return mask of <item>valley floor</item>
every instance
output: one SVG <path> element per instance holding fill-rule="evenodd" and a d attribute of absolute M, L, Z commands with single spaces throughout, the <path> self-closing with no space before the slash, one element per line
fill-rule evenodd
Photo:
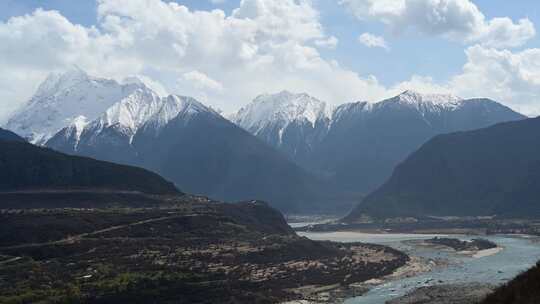
<path fill-rule="evenodd" d="M 315 223 L 309 223 L 306 225 L 299 224 L 295 225 L 295 230 L 299 231 L 322 232 L 350 231 L 352 232 L 375 233 L 427 234 L 472 235 L 493 235 L 497 234 L 530 235 L 540 235 L 540 220 L 536 219 L 519 219 L 487 217 L 472 217 L 434 217 L 417 219 L 415 218 L 403 218 L 389 219 L 378 221 L 371 221 L 356 223 L 343 223 L 338 220 Z"/>
<path fill-rule="evenodd" d="M 392 247 L 406 253 L 410 258 L 408 266 L 400 268 L 391 275 L 375 280 L 371 280 L 362 285 L 370 290 L 359 296 L 351 296 L 344 302 L 348 304 L 468 304 L 477 303 L 503 283 L 510 281 L 517 275 L 535 265 L 540 258 L 540 245 L 538 236 L 516 234 L 512 235 L 483 235 L 398 233 L 394 233 L 382 230 L 364 230 L 360 232 L 343 229 L 346 231 L 307 231 L 298 233 L 314 240 L 328 240 L 346 243 L 353 242 L 368 242 Z M 507 303 L 521 303 L 519 302 L 503 302 Z"/>
<path fill-rule="evenodd" d="M 346 244 L 323 241 L 315 241 L 296 235 L 278 212 L 259 202 L 226 204 L 185 197 L 177 203 L 154 207 L 129 208 L 122 206 L 98 208 L 5 209 L 0 211 L 0 303 L 56 303 L 60 302 L 79 303 L 192 303 L 272 303 L 291 300 L 323 300 L 326 292 L 350 294 L 354 284 L 387 275 L 408 262 L 410 257 L 401 252 L 386 246 L 354 242 Z M 363 289 L 353 289 L 361 294 Z"/>

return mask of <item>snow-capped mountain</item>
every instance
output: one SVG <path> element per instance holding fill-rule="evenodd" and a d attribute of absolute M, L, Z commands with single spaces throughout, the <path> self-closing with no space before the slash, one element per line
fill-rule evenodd
<path fill-rule="evenodd" d="M 138 84 L 138 88 L 117 100 L 93 119 L 77 114 L 70 124 L 55 134 L 46 142 L 46 146 L 66 153 L 92 157 L 98 159 L 143 167 L 156 172 L 176 183 L 179 188 L 187 192 L 206 195 L 218 199 L 235 201 L 257 198 L 269 201 L 275 206 L 285 211 L 300 211 L 306 208 L 313 210 L 317 201 L 327 203 L 335 193 L 331 193 L 318 179 L 255 137 L 221 116 L 218 112 L 192 98 L 173 95 L 166 97 L 159 96 L 143 84 Z"/>
<path fill-rule="evenodd" d="M 122 163 L 133 164 L 137 161 L 138 153 L 136 148 L 133 144 L 133 140 L 140 130 L 147 134 L 157 137 L 162 129 L 166 127 L 171 120 L 177 119 L 187 123 L 194 116 L 200 113 L 208 113 L 219 118 L 219 115 L 210 108 L 205 106 L 193 98 L 174 95 L 162 98 L 146 86 L 142 86 L 126 97 L 120 100 L 105 111 L 94 120 L 89 122 L 83 117 L 79 117 L 47 141 L 45 145 L 67 153 L 78 154 Z"/>
<path fill-rule="evenodd" d="M 428 139 L 438 134 L 485 127 L 499 122 L 522 119 L 523 116 L 494 101 L 486 99 L 465 99 L 447 94 L 423 94 L 412 91 L 405 91 L 397 96 L 375 103 L 363 102 L 347 103 L 336 107 L 330 115 L 327 105 L 305 94 L 295 94 L 284 92 L 273 95 L 262 95 L 232 117 L 232 121 L 286 154 L 304 168 L 329 178 L 349 191 L 368 192 L 384 182 L 396 165 Z"/>
<path fill-rule="evenodd" d="M 297 94 L 285 91 L 275 94 L 266 94 L 258 96 L 249 104 L 238 111 L 231 119 L 235 123 L 283 152 L 291 159 L 299 161 L 305 159 L 306 154 L 310 152 L 313 146 L 324 136 L 329 122 L 330 110 L 327 104 L 305 93 Z"/>
<path fill-rule="evenodd" d="M 34 143 L 42 144 L 58 131 L 71 124 L 77 119 L 80 124 L 81 116 L 90 121 L 96 118 L 118 101 L 144 86 L 142 83 L 133 82 L 119 83 L 114 80 L 92 77 L 76 66 L 63 73 L 53 73 L 49 75 L 29 101 L 13 116 L 8 121 L 5 127 L 19 134 Z"/>
<path fill-rule="evenodd" d="M 413 91 L 408 90 L 396 96 L 376 103 L 362 102 L 346 103 L 336 107 L 332 115 L 330 126 L 348 121 L 354 122 L 360 118 L 365 118 L 379 112 L 407 112 L 418 115 L 425 118 L 428 118 L 433 115 L 439 115 L 446 112 L 451 112 L 457 110 L 468 101 L 456 96 L 448 94 L 423 94 Z"/>
<path fill-rule="evenodd" d="M 482 128 L 496 123 L 522 119 L 526 117 L 494 101 L 487 99 L 463 99 L 452 95 L 422 94 L 411 91 L 406 91 L 397 96 L 377 103 L 360 102 L 344 104 L 336 108 L 332 115 L 328 133 L 319 145 L 315 148 L 310 161 L 313 170 L 318 170 L 326 175 L 333 176 L 337 182 L 351 189 L 359 189 L 364 192 L 372 190 L 385 181 L 398 164 L 430 138 L 439 134 Z"/>
<path fill-rule="evenodd" d="M 389 100 L 403 104 L 410 105 L 417 108 L 418 110 L 422 110 L 428 108 L 433 110 L 442 108 L 451 109 L 455 108 L 461 104 L 464 99 L 460 97 L 454 95 L 448 94 L 424 94 L 410 90 L 408 90 Z"/>
<path fill-rule="evenodd" d="M 171 95 L 167 97 L 160 97 L 150 89 L 146 87 L 141 87 L 109 108 L 95 120 L 84 124 L 78 118 L 65 130 L 75 129 L 80 136 L 78 140 L 86 141 L 86 144 L 90 144 L 98 138 L 100 134 L 107 133 L 111 133 L 113 129 L 120 136 L 126 139 L 127 143 L 131 144 L 133 138 L 140 128 L 152 129 L 155 135 L 173 119 L 180 117 L 185 121 L 189 120 L 190 116 L 202 112 L 210 112 L 218 116 L 211 108 L 205 106 L 196 100 L 190 97 Z M 81 143 L 77 142 L 76 147 Z"/>
<path fill-rule="evenodd" d="M 318 120 L 325 120 L 329 115 L 327 104 L 305 93 L 295 94 L 288 91 L 283 91 L 276 94 L 265 94 L 257 97 L 248 105 L 239 110 L 237 114 L 232 117 L 232 120 L 240 126 L 254 134 L 258 134 L 267 128 L 272 128 L 275 126 L 282 130 L 292 123 L 299 122 L 305 122 L 314 126 Z"/>

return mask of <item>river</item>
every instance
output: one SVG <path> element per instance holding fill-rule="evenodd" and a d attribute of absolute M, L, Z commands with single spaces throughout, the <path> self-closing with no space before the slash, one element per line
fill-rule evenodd
<path fill-rule="evenodd" d="M 481 237 L 490 240 L 505 248 L 501 251 L 492 255 L 481 257 L 474 257 L 429 247 L 415 245 L 411 240 L 428 239 L 436 236 L 445 237 L 445 235 L 390 234 L 370 234 L 350 232 L 308 233 L 303 232 L 298 234 L 314 240 L 329 240 L 339 242 L 363 242 L 386 245 L 404 251 L 407 255 L 446 261 L 447 266 L 435 267 L 432 271 L 407 278 L 398 279 L 375 286 L 366 294 L 360 297 L 351 298 L 346 301 L 347 304 L 383 304 L 388 300 L 399 297 L 419 287 L 440 284 L 447 284 L 473 282 L 488 283 L 497 285 L 508 281 L 520 273 L 535 265 L 540 259 L 540 239 L 524 236 L 495 236 Z M 448 237 L 468 240 L 473 237 L 460 235 L 453 235 Z"/>

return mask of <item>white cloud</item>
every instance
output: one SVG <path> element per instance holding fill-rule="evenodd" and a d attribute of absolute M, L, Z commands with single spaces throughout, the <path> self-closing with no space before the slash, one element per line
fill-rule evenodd
<path fill-rule="evenodd" d="M 326 39 L 323 39 L 315 40 L 314 43 L 316 46 L 331 49 L 335 49 L 337 46 L 339 41 L 338 40 L 335 36 L 331 36 Z"/>
<path fill-rule="evenodd" d="M 384 50 L 389 50 L 389 48 L 386 41 L 383 37 L 368 33 L 363 33 L 358 37 L 359 42 L 368 47 L 372 48 L 376 47 L 386 49 Z"/>
<path fill-rule="evenodd" d="M 465 50 L 467 60 L 461 72 L 454 76 L 449 81 L 437 82 L 430 77 L 415 75 L 409 80 L 401 82 L 390 88 L 391 95 L 410 89 L 426 93 L 451 93 L 466 98 L 489 98 L 499 102 L 525 115 L 534 116 L 540 115 L 540 49 L 536 48 L 527 49 L 517 52 L 486 47 L 482 45 L 474 45 Z"/>
<path fill-rule="evenodd" d="M 184 74 L 183 77 L 183 81 L 186 81 L 195 88 L 200 90 L 201 89 L 208 89 L 212 90 L 219 91 L 223 90 L 223 85 L 219 82 L 211 78 L 207 75 L 201 72 L 195 70 Z"/>
<path fill-rule="evenodd" d="M 129 82 L 141 82 L 154 91 L 154 92 L 163 97 L 169 95 L 168 91 L 164 86 L 163 84 L 145 75 L 139 75 L 141 74 L 137 75 L 129 76 L 123 80 L 124 83 Z"/>
<path fill-rule="evenodd" d="M 12 18 L 4 23 L 0 22 L 0 71 L 0 122 L 15 110 L 22 100 L 27 99 L 37 87 L 39 81 L 43 79 L 45 74 L 55 69 L 59 66 L 63 66 L 69 61 L 78 61 L 80 50 L 85 49 L 91 49 L 93 40 L 96 36 L 96 31 L 91 28 L 86 28 L 72 24 L 57 12 L 38 9 L 31 15 L 26 15 Z"/>
<path fill-rule="evenodd" d="M 464 66 L 462 73 L 453 77 L 449 84 L 453 91 L 464 96 L 475 97 L 488 97 L 502 102 L 514 109 L 529 115 L 540 115 L 540 49 L 535 48 L 517 52 L 512 52 L 508 50 L 499 50 L 478 45 L 466 49 L 467 62 Z"/>
<path fill-rule="evenodd" d="M 515 23 L 510 18 L 495 18 L 487 21 L 485 16 L 472 1 L 468 0 L 340 0 L 340 4 L 344 5 L 357 17 L 362 20 L 371 19 L 378 20 L 389 26 L 394 33 L 400 33 L 409 30 L 419 31 L 427 35 L 441 36 L 452 40 L 461 41 L 465 43 L 481 43 L 487 46 L 501 48 L 521 46 L 536 35 L 535 27 L 529 19 L 522 19 Z"/>
<path fill-rule="evenodd" d="M 372 75 L 361 76 L 320 55 L 319 48 L 330 48 L 337 44 L 337 38 L 327 35 L 319 19 L 319 13 L 308 0 L 242 0 L 237 8 L 229 15 L 221 10 L 193 11 L 183 5 L 156 0 L 98 0 L 98 18 L 96 27 L 86 27 L 74 24 L 57 12 L 38 10 L 29 15 L 12 18 L 0 25 L 0 68 L 3 72 L 0 88 L 7 87 L 13 91 L 0 90 L 1 108 L 13 108 L 28 98 L 38 84 L 50 71 L 61 70 L 75 64 L 95 75 L 122 79 L 128 75 L 143 75 L 163 84 L 170 93 L 194 96 L 205 96 L 207 104 L 231 112 L 263 92 L 272 92 L 287 89 L 294 91 L 306 91 L 336 104 L 361 97 L 375 100 L 384 95 L 385 90 Z M 207 78 L 201 77 L 192 71 L 204 71 Z"/>
<path fill-rule="evenodd" d="M 388 88 L 381 85 L 373 75 L 361 75 L 341 65 L 336 61 L 323 58 L 319 50 L 333 45 L 337 40 L 328 35 L 319 20 L 319 14 L 308 0 L 243 0 L 230 16 L 221 10 L 205 11 L 193 11 L 182 5 L 155 0 L 98 0 L 98 26 L 86 27 L 74 24 L 55 11 L 36 10 L 33 14 L 12 18 L 0 25 L 0 122 L 10 112 L 28 98 L 49 72 L 60 70 L 75 64 L 95 75 L 120 79 L 130 75 L 139 75 L 143 81 L 163 92 L 199 97 L 212 106 L 230 113 L 260 94 L 286 89 L 299 92 L 303 91 L 334 104 L 357 100 L 378 100 L 402 90 L 411 88 L 423 91 L 452 91 L 465 97 L 488 96 L 530 113 L 539 108 L 535 91 L 539 92 L 540 51 L 535 49 L 515 53 L 490 47 L 488 40 L 510 39 L 514 32 L 525 27 L 514 23 L 518 28 L 507 31 L 510 27 L 506 21 L 484 21 L 491 30 L 487 38 L 482 38 L 482 44 L 467 49 L 468 61 L 461 74 L 444 83 L 436 83 L 429 77 L 413 76 L 410 80 Z M 377 0 L 369 5 L 370 14 L 384 14 L 385 18 L 394 18 L 395 12 L 383 3 L 400 4 L 391 0 Z M 440 31 L 446 36 L 450 31 Z M 517 40 L 511 44 L 522 43 Z"/>
<path fill-rule="evenodd" d="M 474 40 L 481 41 L 484 46 L 495 48 L 508 47 L 518 47 L 523 45 L 530 39 L 535 36 L 536 32 L 534 24 L 528 19 L 520 19 L 518 23 L 513 23 L 511 19 L 507 18 L 494 18 L 488 22 L 487 26 L 483 27 L 483 30 L 476 39 L 471 39 Z"/>
<path fill-rule="evenodd" d="M 446 84 L 439 84 L 434 81 L 431 77 L 427 76 L 413 75 L 410 80 L 404 81 L 397 84 L 390 89 L 393 95 L 396 95 L 407 90 L 412 90 L 423 93 L 428 94 L 451 94 L 455 92 Z"/>

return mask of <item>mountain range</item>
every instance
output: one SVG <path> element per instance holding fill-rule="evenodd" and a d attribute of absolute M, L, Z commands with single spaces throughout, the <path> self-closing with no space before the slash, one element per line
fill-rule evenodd
<path fill-rule="evenodd" d="M 332 181 L 344 190 L 366 193 L 381 185 L 391 174 L 394 167 L 433 136 L 456 131 L 477 129 L 500 122 L 524 119 L 524 116 L 492 100 L 486 99 L 463 99 L 452 95 L 432 94 L 422 94 L 411 91 L 406 91 L 399 95 L 377 103 L 361 102 L 343 104 L 332 110 L 323 102 L 304 94 L 294 94 L 283 92 L 273 95 L 262 95 L 231 117 L 233 121 L 280 151 L 307 170 Z"/>
<path fill-rule="evenodd" d="M 62 74 L 51 74 L 41 85 L 30 101 L 9 120 L 6 127 L 30 141 L 68 154 L 79 155 L 149 169 L 172 181 L 184 191 L 227 201 L 263 199 L 284 212 L 323 212 L 344 213 L 365 194 L 382 184 L 390 175 L 395 166 L 426 141 L 437 134 L 485 127 L 498 122 L 523 119 L 522 115 L 494 101 L 486 99 L 465 100 L 451 95 L 426 95 L 407 91 L 393 98 L 376 103 L 360 102 L 343 104 L 333 110 L 328 104 L 304 93 L 297 94 L 286 91 L 275 94 L 260 95 L 228 119 L 191 97 L 173 95 L 161 97 L 137 78 L 118 81 L 90 76 L 77 67 Z"/>
<path fill-rule="evenodd" d="M 353 223 L 366 216 L 380 218 L 438 216 L 494 216 L 515 218 L 536 217 L 540 216 L 540 123 L 540 117 L 498 124 L 484 129 L 440 135 L 431 139 L 396 168 L 391 178 L 381 187 L 366 197 L 358 207 L 345 220 Z"/>
<path fill-rule="evenodd" d="M 20 111 L 7 125 L 18 125 L 18 117 L 39 117 L 46 116 L 51 119 L 45 126 L 59 125 L 58 119 L 70 121 L 64 127 L 49 134 L 35 132 L 26 137 L 33 139 L 39 137 L 45 146 L 68 154 L 85 156 L 123 164 L 138 166 L 154 171 L 172 181 L 184 191 L 227 201 L 237 201 L 257 198 L 268 201 L 281 210 L 289 212 L 300 212 L 302 207 L 308 205 L 315 209 L 324 207 L 336 192 L 328 192 L 329 187 L 316 177 L 289 160 L 279 152 L 223 117 L 215 111 L 190 97 L 172 95 L 162 98 L 141 82 L 134 81 L 128 85 L 82 75 L 83 71 L 77 70 L 55 78 L 49 77 L 45 82 L 48 87 L 60 88 L 69 92 L 90 88 L 97 84 L 107 83 L 115 94 L 105 99 L 110 106 L 97 115 L 88 115 L 83 111 L 73 113 L 68 119 L 65 115 L 52 115 L 64 107 L 57 103 L 77 104 L 80 100 L 41 98 L 41 87 L 26 108 Z M 29 119 L 27 130 L 42 130 L 40 120 Z M 84 95 L 83 102 L 96 94 L 90 89 Z M 56 109 L 50 115 L 45 112 L 52 108 Z M 40 109 L 41 114 L 32 114 L 36 109 Z M 115 92 L 127 93 L 118 97 Z M 55 92 L 52 96 L 65 96 Z M 71 86 L 61 84 L 67 81 Z M 55 84 L 51 79 L 60 82 Z"/>

